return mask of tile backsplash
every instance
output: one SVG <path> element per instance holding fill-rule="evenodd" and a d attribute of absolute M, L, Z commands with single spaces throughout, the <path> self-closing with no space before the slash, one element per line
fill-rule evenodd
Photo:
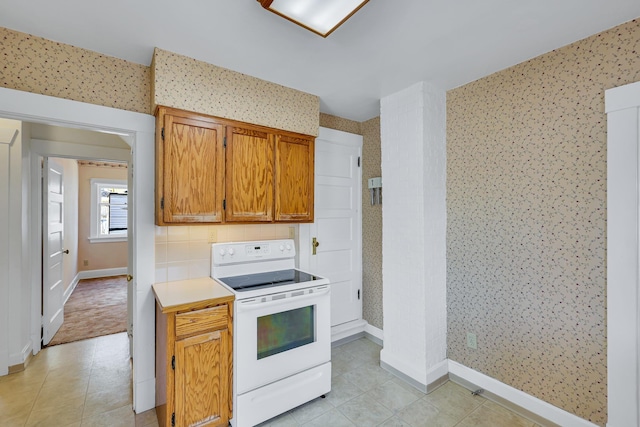
<path fill-rule="evenodd" d="M 257 225 L 222 225 L 170 226 L 164 227 L 156 226 L 155 231 L 155 283 L 206 277 L 210 276 L 210 262 L 211 244 L 217 242 L 224 242 L 281 239 L 289 238 L 292 227 L 297 239 L 298 233 L 298 224 L 259 224 Z"/>

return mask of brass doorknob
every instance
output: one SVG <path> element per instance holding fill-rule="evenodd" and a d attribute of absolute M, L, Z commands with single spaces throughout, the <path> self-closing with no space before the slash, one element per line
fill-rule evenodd
<path fill-rule="evenodd" d="M 316 249 L 319 245 L 319 242 L 318 242 L 316 237 L 313 237 L 312 240 L 312 254 L 315 255 L 316 255 Z"/>
<path fill-rule="evenodd" d="M 64 252 L 62 253 L 66 254 L 69 254 L 69 250 L 67 249 L 62 251 Z"/>
<path fill-rule="evenodd" d="M 128 282 L 132 281 L 133 277 L 132 275 L 128 274 L 127 275 L 127 280 Z"/>

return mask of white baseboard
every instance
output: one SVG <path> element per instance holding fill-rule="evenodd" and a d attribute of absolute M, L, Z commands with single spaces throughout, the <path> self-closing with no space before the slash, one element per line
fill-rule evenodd
<path fill-rule="evenodd" d="M 404 379 L 416 388 L 425 393 L 427 392 L 427 378 L 426 367 L 410 364 L 402 358 L 390 352 L 388 348 L 384 347 L 380 353 L 381 367 L 391 372 L 397 376 Z"/>
<path fill-rule="evenodd" d="M 155 378 L 144 381 L 135 384 L 135 390 L 133 400 L 133 410 L 138 414 L 153 409 L 156 405 L 155 399 L 156 385 L 156 380 Z"/>
<path fill-rule="evenodd" d="M 77 286 L 80 279 L 79 275 L 81 274 L 79 272 L 74 278 L 69 286 L 65 291 L 63 295 L 64 303 L 65 305 L 66 303 Z"/>
<path fill-rule="evenodd" d="M 367 323 L 364 332 L 374 338 L 374 342 L 375 340 L 379 345 L 383 345 L 384 337 L 383 330 L 382 330 Z"/>
<path fill-rule="evenodd" d="M 449 360 L 448 367 L 450 377 L 455 381 L 455 377 L 459 377 L 460 379 L 497 397 L 498 403 L 506 403 L 506 406 L 518 413 L 518 408 L 524 409 L 521 413 L 525 416 L 533 414 L 535 417 L 563 427 L 596 427 L 596 425 L 575 415 L 563 410 L 537 398 L 488 376 L 465 366 L 455 361 Z M 539 423 L 541 422 L 535 419 L 533 420 Z M 514 405 L 511 408 L 509 404 Z"/>
<path fill-rule="evenodd" d="M 98 278 L 107 277 L 113 276 L 124 275 L 128 273 L 127 267 L 123 267 L 119 268 L 114 268 L 95 270 L 90 270 L 82 271 L 78 272 L 78 276 L 77 276 L 79 280 L 86 279 Z"/>
<path fill-rule="evenodd" d="M 352 337 L 357 338 L 358 335 L 363 336 L 368 323 L 361 319 L 353 321 L 332 327 L 331 330 L 331 339 L 332 343 L 339 342 L 337 341 L 347 340 Z"/>
<path fill-rule="evenodd" d="M 24 364 L 30 356 L 32 352 L 32 345 L 30 340 L 28 343 L 24 345 L 23 349 L 19 352 L 9 355 L 9 368 L 13 367 Z"/>

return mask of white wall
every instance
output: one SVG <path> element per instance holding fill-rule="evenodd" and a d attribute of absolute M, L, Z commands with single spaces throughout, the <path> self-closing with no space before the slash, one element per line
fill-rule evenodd
<path fill-rule="evenodd" d="M 383 228 L 383 287 L 384 347 L 381 353 L 381 363 L 413 379 L 422 390 L 447 373 L 446 352 L 446 166 L 446 120 L 445 116 L 446 96 L 444 91 L 423 82 L 381 99 L 381 133 L 382 173 L 384 177 Z"/>

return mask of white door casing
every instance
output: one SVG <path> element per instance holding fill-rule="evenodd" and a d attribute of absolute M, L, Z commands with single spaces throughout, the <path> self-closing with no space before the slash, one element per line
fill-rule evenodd
<path fill-rule="evenodd" d="M 300 227 L 300 258 L 302 267 L 321 276 L 327 277 L 331 284 L 331 326 L 334 327 L 362 319 L 362 254 L 361 195 L 362 171 L 361 166 L 362 136 L 320 127 L 320 133 L 315 142 L 315 204 L 314 223 Z M 312 240 L 315 236 L 317 240 L 316 255 L 313 254 Z"/>
<path fill-rule="evenodd" d="M 43 345 L 47 345 L 62 325 L 64 318 L 64 299 L 63 266 L 64 254 L 63 250 L 64 218 L 63 194 L 64 190 L 63 181 L 63 168 L 61 164 L 50 158 L 45 158 L 43 164 L 43 174 L 47 185 L 42 193 L 43 197 L 42 209 L 43 243 L 43 330 L 42 335 Z"/>
<path fill-rule="evenodd" d="M 9 208 L 10 204 L 8 200 L 2 199 L 3 203 L 0 203 L 0 325 L 9 325 L 8 309 L 9 301 L 9 252 L 10 248 L 9 229 L 11 225 L 9 221 Z M 18 129 L 0 128 L 0 197 L 8 197 L 10 188 L 10 149 L 18 134 Z M 6 375 L 8 372 L 9 360 L 8 337 L 8 328 L 0 327 L 0 375 Z M 6 343 L 3 347 L 2 343 Z"/>
<path fill-rule="evenodd" d="M 608 427 L 640 426 L 640 230 L 640 150 L 640 82 L 606 90 L 605 95 L 605 110 L 607 114 L 607 335 Z"/>
<path fill-rule="evenodd" d="M 133 277 L 134 255 L 135 248 L 132 236 L 132 232 L 134 225 L 133 216 L 131 215 L 132 210 L 128 208 L 134 206 L 133 164 L 129 160 L 128 165 L 128 177 L 127 206 L 128 212 L 127 217 L 128 251 L 127 278 L 127 331 L 129 342 L 129 349 L 130 357 L 133 357 L 133 329 L 134 307 L 134 284 Z M 131 152 L 131 157 L 133 157 L 133 152 Z"/>

